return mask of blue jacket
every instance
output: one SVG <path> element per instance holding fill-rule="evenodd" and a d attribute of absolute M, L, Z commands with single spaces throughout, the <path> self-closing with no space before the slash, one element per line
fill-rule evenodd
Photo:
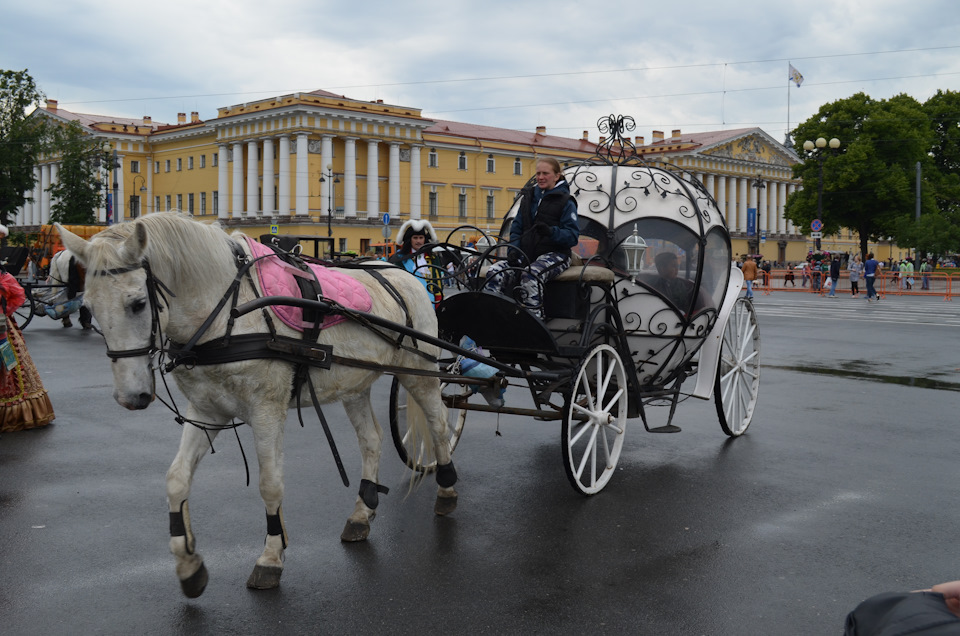
<path fill-rule="evenodd" d="M 572 198 L 567 181 L 560 181 L 552 190 L 544 191 L 537 186 L 524 189 L 521 193 L 521 204 L 511 226 L 510 235 L 510 245 L 523 249 L 528 258 L 532 260 L 544 253 L 555 251 L 569 254 L 571 248 L 579 242 L 579 229 L 576 200 Z M 532 227 L 539 219 L 551 226 L 551 235 L 541 238 L 532 236 Z M 555 212 L 550 204 L 561 200 L 566 200 L 561 210 Z M 542 218 L 538 219 L 541 204 L 548 209 Z"/>

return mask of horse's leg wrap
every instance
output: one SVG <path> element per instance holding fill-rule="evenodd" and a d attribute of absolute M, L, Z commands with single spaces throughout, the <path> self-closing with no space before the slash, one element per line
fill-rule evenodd
<path fill-rule="evenodd" d="M 253 589 L 272 589 L 278 587 L 283 569 L 282 563 L 283 553 L 288 544 L 286 531 L 282 516 L 282 509 L 278 507 L 276 514 L 266 513 L 267 527 L 267 534 L 265 542 L 265 556 L 268 552 L 274 552 L 277 559 L 271 560 L 280 565 L 275 565 L 264 561 L 264 554 L 260 557 L 246 583 L 247 587 Z"/>
<path fill-rule="evenodd" d="M 458 480 L 457 473 L 452 461 L 449 464 L 437 465 L 436 474 L 436 483 L 442 488 L 449 488 L 455 485 Z"/>
<path fill-rule="evenodd" d="M 177 573 L 184 595 L 190 598 L 198 598 L 203 592 L 208 582 L 208 572 L 201 557 L 195 553 L 195 539 L 191 529 L 189 511 L 187 500 L 182 500 L 179 511 L 169 513 L 170 531 L 171 539 L 170 543 L 171 551 L 177 558 Z M 192 569 L 192 573 L 186 574 Z"/>
<path fill-rule="evenodd" d="M 184 546 L 186 554 L 190 555 L 194 554 L 195 548 L 195 539 L 190 526 L 189 510 L 187 500 L 182 500 L 179 511 L 169 513 L 170 533 L 172 538 L 184 537 Z"/>
<path fill-rule="evenodd" d="M 360 484 L 359 495 L 366 506 L 373 510 L 377 508 L 379 501 L 378 493 L 389 494 L 389 488 L 366 479 L 362 479 Z"/>
<path fill-rule="evenodd" d="M 277 514 L 274 515 L 266 514 L 267 526 L 267 535 L 279 536 L 281 541 L 282 546 L 285 550 L 288 546 L 287 541 L 287 535 L 283 521 L 281 510 L 278 508 Z"/>

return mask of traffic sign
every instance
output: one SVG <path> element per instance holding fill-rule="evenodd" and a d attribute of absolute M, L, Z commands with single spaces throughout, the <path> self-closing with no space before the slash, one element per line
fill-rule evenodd
<path fill-rule="evenodd" d="M 278 225 L 270 225 L 270 234 L 275 235 L 279 234 L 278 233 Z"/>
<path fill-rule="evenodd" d="M 391 231 L 389 227 L 385 225 L 382 229 L 382 234 L 383 238 L 389 238 L 391 235 Z"/>
<path fill-rule="evenodd" d="M 821 220 L 816 219 L 811 222 L 811 227 L 812 231 L 816 232 L 820 232 L 823 228 L 823 224 Z"/>
<path fill-rule="evenodd" d="M 390 217 L 389 213 L 384 213 L 382 217 L 382 221 L 384 225 L 389 225 L 390 221 Z"/>
<path fill-rule="evenodd" d="M 810 237 L 813 239 L 822 239 L 822 234 L 824 234 L 820 231 L 815 231 L 811 232 Z"/>

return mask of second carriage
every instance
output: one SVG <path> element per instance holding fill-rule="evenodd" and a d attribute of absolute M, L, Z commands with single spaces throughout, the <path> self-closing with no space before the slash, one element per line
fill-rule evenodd
<path fill-rule="evenodd" d="M 450 357 L 441 361 L 443 394 L 448 414 L 451 447 L 456 448 L 469 411 L 500 412 L 562 422 L 561 444 L 565 471 L 575 490 L 589 495 L 600 491 L 614 474 L 630 419 L 639 418 L 649 433 L 673 433 L 681 429 L 673 423 L 677 405 L 687 397 L 714 400 L 722 432 L 736 438 L 751 424 L 759 392 L 760 368 L 760 334 L 752 302 L 740 297 L 743 275 L 732 263 L 730 235 L 714 199 L 694 176 L 672 165 L 643 161 L 621 133 L 630 120 L 611 118 L 601 123 L 611 135 L 593 160 L 563 171 L 578 206 L 580 236 L 571 267 L 544 287 L 542 321 L 524 308 L 519 298 L 484 290 L 486 264 L 506 254 L 503 245 L 519 206 L 518 200 L 506 215 L 498 237 L 483 237 L 475 251 L 441 246 L 456 261 L 453 278 L 458 288 L 436 305 L 441 338 L 449 344 Z M 400 457 L 417 470 L 430 469 L 429 457 L 423 463 L 412 463 L 406 437 L 406 418 L 415 416 L 396 380 L 390 398 L 390 429 Z M 531 406 L 503 405 L 500 394 L 509 384 L 528 388 Z M 651 406 L 668 407 L 666 422 L 656 425 L 648 415 Z"/>

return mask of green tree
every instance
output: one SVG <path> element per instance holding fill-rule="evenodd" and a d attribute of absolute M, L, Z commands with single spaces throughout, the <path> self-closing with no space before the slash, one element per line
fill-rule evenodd
<path fill-rule="evenodd" d="M 0 222 L 7 224 L 12 215 L 27 201 L 29 192 L 35 187 L 34 167 L 45 143 L 47 127 L 42 118 L 28 116 L 27 110 L 39 104 L 44 98 L 26 69 L 22 71 L 0 70 Z"/>
<path fill-rule="evenodd" d="M 53 148 L 60 153 L 60 164 L 57 181 L 47 189 L 51 194 L 51 222 L 59 222 L 65 224 L 92 224 L 96 222 L 96 210 L 103 204 L 104 198 L 101 182 L 99 178 L 99 168 L 105 153 L 104 142 L 85 134 L 78 122 L 70 122 L 67 126 L 60 127 L 54 134 Z"/>
<path fill-rule="evenodd" d="M 923 108 L 929 119 L 935 136 L 930 151 L 937 172 L 927 180 L 934 196 L 941 217 L 934 222 L 945 235 L 937 238 L 943 249 L 927 250 L 935 254 L 955 253 L 960 252 L 960 92 L 952 91 L 939 91 L 924 103 Z M 913 243 L 924 250 L 921 242 Z M 918 240 L 923 240 L 928 237 L 920 236 Z"/>
<path fill-rule="evenodd" d="M 793 136 L 798 154 L 805 160 L 793 168 L 795 178 L 801 178 L 806 186 L 790 195 L 785 215 L 800 227 L 807 227 L 817 217 L 819 180 L 822 160 L 823 189 L 821 218 L 825 233 L 835 233 L 841 228 L 851 228 L 858 232 L 862 252 L 866 254 L 868 241 L 895 236 L 903 227 L 901 220 L 906 217 L 913 218 L 915 206 L 915 166 L 918 161 L 924 166 L 924 175 L 937 172 L 928 153 L 934 137 L 928 118 L 918 101 L 904 94 L 878 101 L 861 92 L 850 97 L 822 106 L 816 114 L 796 128 Z M 813 154 L 806 153 L 802 147 L 804 140 L 814 140 L 820 137 L 840 139 L 841 145 L 837 151 L 824 150 Z M 928 188 L 923 188 L 922 210 L 929 213 L 936 209 L 935 200 Z"/>

